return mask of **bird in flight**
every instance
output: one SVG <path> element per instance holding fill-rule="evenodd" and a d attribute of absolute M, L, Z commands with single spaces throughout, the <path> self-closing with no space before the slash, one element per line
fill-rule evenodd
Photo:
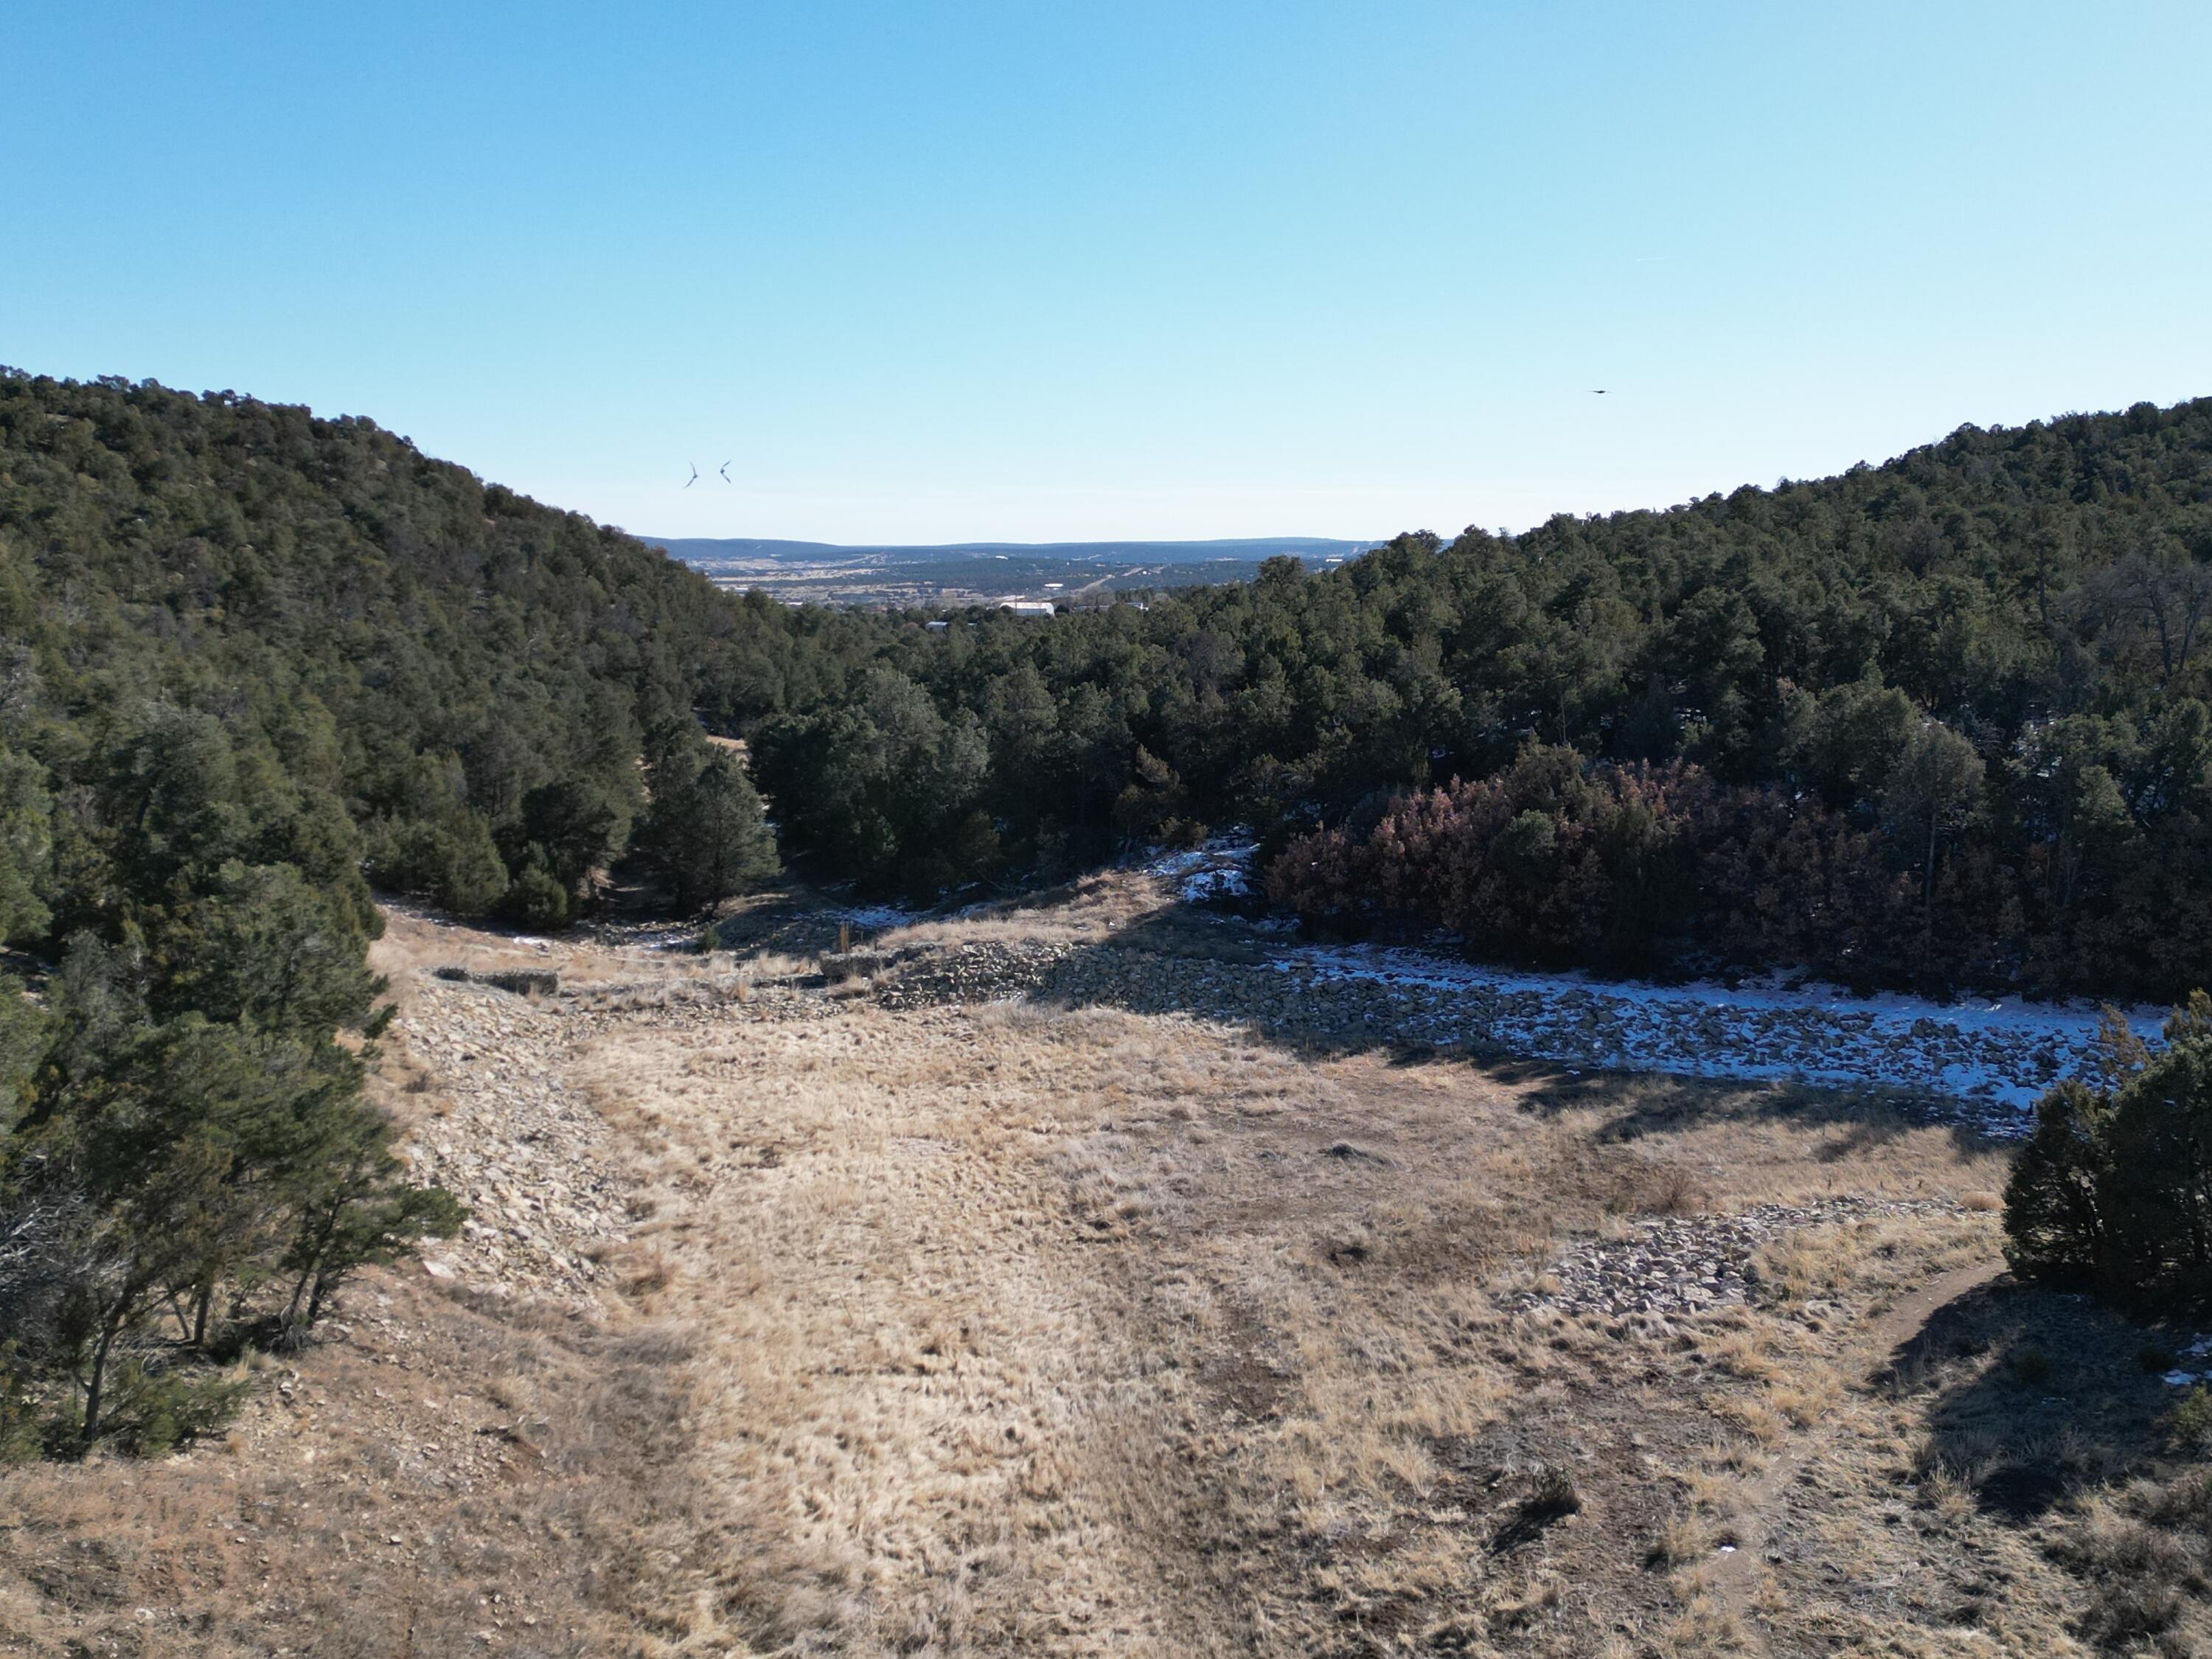
<path fill-rule="evenodd" d="M 687 480 L 684 488 L 688 488 L 696 483 L 700 475 L 695 463 L 690 465 L 690 476 Z"/>
<path fill-rule="evenodd" d="M 1592 395 L 1607 395 L 1607 389 L 1602 388 L 1592 389 Z"/>
<path fill-rule="evenodd" d="M 728 475 L 728 466 L 733 463 L 726 460 L 719 470 L 720 475 L 726 483 L 732 483 Z"/>

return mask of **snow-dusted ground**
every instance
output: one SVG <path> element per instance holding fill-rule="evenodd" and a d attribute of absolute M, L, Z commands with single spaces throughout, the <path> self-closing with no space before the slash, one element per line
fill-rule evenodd
<path fill-rule="evenodd" d="M 869 932 L 881 932 L 911 925 L 922 919 L 924 913 L 890 904 L 860 904 L 830 907 L 821 913 L 830 918 Z"/>
<path fill-rule="evenodd" d="M 1217 898 L 1242 897 L 1254 892 L 1250 866 L 1258 848 L 1256 843 L 1247 840 L 1217 838 L 1194 850 L 1156 855 L 1141 866 L 1143 872 L 1173 883 L 1178 897 L 1187 902 L 1200 902 Z"/>
<path fill-rule="evenodd" d="M 2163 1381 L 2169 1386 L 2179 1389 L 2192 1388 L 2199 1384 L 2212 1384 L 2212 1336 L 2198 1337 L 2184 1352 L 2182 1358 L 2190 1363 L 2164 1374 Z"/>
<path fill-rule="evenodd" d="M 1901 1088 L 1954 1098 L 1975 1109 L 1970 1115 L 2001 1131 L 2025 1132 L 2029 1106 L 2056 1080 L 2086 1075 L 2100 1010 L 2091 1003 L 1969 999 L 1947 1004 L 1895 993 L 1859 999 L 1838 987 L 1769 980 L 1734 988 L 1704 981 L 1668 986 L 1488 967 L 1423 951 L 1374 947 L 1289 946 L 1280 949 L 1275 966 L 1315 988 L 1364 981 L 1392 993 L 1391 1021 L 1401 1038 L 1444 1042 L 1474 1041 L 1540 1060 L 1717 1077 L 1789 1079 L 1850 1086 Z M 1226 836 L 1192 851 L 1156 855 L 1142 866 L 1190 902 L 1250 893 L 1253 845 L 1243 836 Z M 2136 1032 L 2154 1042 L 2165 1009 L 2124 1009 Z"/>
<path fill-rule="evenodd" d="M 1305 946 L 1284 949 L 1275 965 L 1309 984 L 1365 981 L 1403 994 L 1407 1006 L 1402 1035 L 1424 1041 L 1465 1040 L 1469 1036 L 1535 1058 L 1705 1076 L 1770 1079 L 1923 1091 L 1990 1107 L 1989 1121 L 2027 1127 L 2026 1109 L 2055 1080 L 2085 1075 L 2100 1012 L 2093 1004 L 1974 999 L 1946 1005 L 1895 993 L 1860 999 L 1831 985 L 1692 983 L 1668 986 L 1487 967 L 1403 948 Z M 2124 1010 L 2138 1033 L 2154 1039 L 2163 1009 Z"/>

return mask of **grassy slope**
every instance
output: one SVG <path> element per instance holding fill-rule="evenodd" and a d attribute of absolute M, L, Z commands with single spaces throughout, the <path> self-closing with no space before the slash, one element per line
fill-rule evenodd
<path fill-rule="evenodd" d="M 383 1275 L 349 1297 L 350 1340 L 276 1374 L 235 1440 L 165 1464 L 41 1471 L 15 1484 L 21 1523 L 0 1537 L 0 1652 L 63 1652 L 64 1641 L 139 1630 L 142 1603 L 205 1619 L 190 1651 L 391 1651 L 411 1625 L 419 1650 L 536 1652 L 1350 1653 L 1417 1651 L 2061 1651 L 2163 1616 L 2201 1638 L 2208 1612 L 2187 1588 L 2188 1515 L 2128 1478 L 2166 1472 L 2160 1387 L 2134 1361 L 2143 1338 L 2073 1300 L 1965 1283 L 1995 1263 L 1999 1150 L 1828 1095 L 1338 1055 L 1176 1018 L 1011 1005 L 887 1011 L 868 997 L 769 988 L 733 1001 L 727 966 L 577 946 L 565 972 L 584 988 L 396 1106 L 498 1141 L 501 1079 L 553 1055 L 574 1098 L 596 1102 L 629 1210 L 588 1316 L 480 1297 L 470 1255 L 457 1282 Z M 1694 1319 L 1577 1315 L 1545 1305 L 1559 1254 L 1637 1224 L 1848 1193 L 1954 1205 L 1801 1230 L 1765 1252 L 1770 1303 Z M 456 990 L 426 976 L 435 962 L 513 954 L 498 939 L 402 921 L 380 950 L 410 993 L 398 1042 L 419 1059 Z M 1066 908 L 963 924 L 968 936 L 1108 938 L 1142 913 L 1141 896 L 1108 882 Z M 1556 1468 L 1572 1484 L 1574 1514 L 1545 1507 Z M 1958 1269 L 1937 1307 L 1910 1300 Z"/>

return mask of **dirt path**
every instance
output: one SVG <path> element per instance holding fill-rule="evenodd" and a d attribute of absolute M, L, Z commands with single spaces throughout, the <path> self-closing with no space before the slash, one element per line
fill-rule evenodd
<path fill-rule="evenodd" d="M 1717 1556 L 1707 1582 L 1710 1589 L 1740 1620 L 1744 1617 L 1778 1522 L 1785 1514 L 1790 1492 L 1807 1467 L 1826 1450 L 1837 1432 L 1833 1417 L 1802 1436 L 1742 1492 L 1735 1551 Z M 2002 1261 L 1982 1261 L 1942 1273 L 1904 1297 L 1863 1328 L 1838 1365 L 1847 1369 L 1851 1387 L 1863 1389 L 1894 1351 L 1919 1334 L 1937 1310 L 2005 1271 Z"/>

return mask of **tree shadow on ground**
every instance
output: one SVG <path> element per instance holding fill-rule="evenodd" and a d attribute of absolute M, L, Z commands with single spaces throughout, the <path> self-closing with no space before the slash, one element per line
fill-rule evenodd
<path fill-rule="evenodd" d="M 1075 947 L 1033 994 L 1036 1001 L 1106 1005 L 1139 1013 L 1175 1013 L 1250 1024 L 1264 1041 L 1321 1059 L 1358 1054 L 1382 1055 L 1393 1066 L 1465 1063 L 1518 1091 L 1522 1110 L 1543 1115 L 1593 1112 L 1607 1116 L 1598 1139 L 1620 1142 L 1712 1124 L 1784 1119 L 1841 1132 L 1826 1156 L 1839 1162 L 1938 1122 L 1965 1153 L 1986 1152 L 1994 1143 L 1976 1123 L 1960 1121 L 1956 1103 L 1911 1091 L 1715 1078 L 1528 1058 L 1490 1044 L 1478 1030 L 1440 1038 L 1429 1016 L 1393 1019 L 1388 990 L 1363 981 L 1303 986 L 1281 970 L 1279 943 L 1236 920 L 1185 907 L 1170 907 L 1140 916 L 1101 940 Z"/>
<path fill-rule="evenodd" d="M 1895 1397 L 1928 1396 L 1928 1439 L 1914 1473 L 1922 1482 L 1940 1474 L 1967 1492 L 1984 1513 L 2016 1526 L 2032 1523 L 2083 1490 L 2130 1476 L 2156 1458 L 2163 1446 L 2162 1420 L 2176 1396 L 2160 1376 L 2185 1337 L 2135 1322 L 2087 1297 L 2014 1282 L 2008 1277 L 1969 1292 L 1936 1312 L 1917 1334 L 1896 1349 L 1875 1384 Z"/>

